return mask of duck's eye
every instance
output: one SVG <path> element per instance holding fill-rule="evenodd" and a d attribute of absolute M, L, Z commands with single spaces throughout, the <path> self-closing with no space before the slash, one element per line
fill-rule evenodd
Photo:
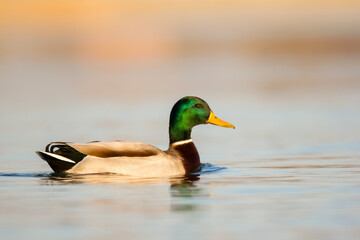
<path fill-rule="evenodd" d="M 200 104 L 195 104 L 195 107 L 199 109 L 203 108 L 204 107 Z"/>

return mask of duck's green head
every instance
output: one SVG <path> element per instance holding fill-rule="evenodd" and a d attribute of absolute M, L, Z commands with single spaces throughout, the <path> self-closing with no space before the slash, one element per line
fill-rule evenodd
<path fill-rule="evenodd" d="M 170 138 L 170 144 L 178 141 L 190 139 L 191 137 L 191 129 L 195 126 L 201 124 L 206 124 L 208 123 L 224 127 L 235 128 L 232 124 L 223 121 L 214 115 L 209 106 L 205 101 L 197 97 L 185 97 L 176 102 L 171 111 L 170 118 L 169 130 Z"/>

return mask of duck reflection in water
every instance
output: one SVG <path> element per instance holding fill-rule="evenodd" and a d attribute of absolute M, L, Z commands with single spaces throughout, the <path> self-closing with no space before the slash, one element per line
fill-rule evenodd
<path fill-rule="evenodd" d="M 143 185 L 166 184 L 170 183 L 172 187 L 173 186 L 180 186 L 183 184 L 187 184 L 200 180 L 199 175 L 189 175 L 174 177 L 163 177 L 141 178 L 132 176 L 128 176 L 117 174 L 110 173 L 92 174 L 79 174 L 57 173 L 49 173 L 51 174 L 42 175 L 42 184 L 47 185 L 56 185 L 79 184 L 138 184 Z"/>
<path fill-rule="evenodd" d="M 199 202 L 193 199 L 202 196 L 208 197 L 210 195 L 205 193 L 203 188 L 200 187 L 195 184 L 196 181 L 200 180 L 200 175 L 194 175 L 196 174 L 186 177 L 183 182 L 179 183 L 172 184 L 170 189 L 171 197 L 171 211 L 194 211 L 199 209 Z"/>
<path fill-rule="evenodd" d="M 138 178 L 129 176 L 125 176 L 117 174 L 89 174 L 79 175 L 51 173 L 51 174 L 41 176 L 41 184 L 54 186 L 59 185 L 86 184 L 119 184 L 120 188 L 128 188 L 129 184 L 134 186 L 143 185 L 157 185 L 170 184 L 169 192 L 171 197 L 170 202 L 170 211 L 190 211 L 197 210 L 198 206 L 192 198 L 200 196 L 205 196 L 204 190 L 194 183 L 200 180 L 200 174 L 193 174 L 181 177 L 165 178 Z"/>

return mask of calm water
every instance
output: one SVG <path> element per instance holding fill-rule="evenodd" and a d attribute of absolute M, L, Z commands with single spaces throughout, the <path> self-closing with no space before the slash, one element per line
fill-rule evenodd
<path fill-rule="evenodd" d="M 56 108 L 34 105 L 28 108 L 13 105 L 4 108 L 2 122 L 0 170 L 0 239 L 65 239 L 98 239 L 102 238 L 123 239 L 313 239 L 356 239 L 360 237 L 360 131 L 358 126 L 360 115 L 355 100 L 358 96 L 348 96 L 334 103 L 296 99 L 287 102 L 282 99 L 262 100 L 243 102 L 243 98 L 229 97 L 218 99 L 206 97 L 213 110 L 218 116 L 236 125 L 235 130 L 211 126 L 199 126 L 194 129 L 193 138 L 201 155 L 203 166 L 202 171 L 187 178 L 142 179 L 116 175 L 59 176 L 51 174 L 50 168 L 34 154 L 35 150 L 42 149 L 50 140 L 81 141 L 120 139 L 146 141 L 164 149 L 167 147 L 167 129 L 168 113 L 175 99 L 161 99 L 150 102 L 145 99 L 129 104 L 123 101 L 110 101 L 79 103 L 60 105 Z"/>

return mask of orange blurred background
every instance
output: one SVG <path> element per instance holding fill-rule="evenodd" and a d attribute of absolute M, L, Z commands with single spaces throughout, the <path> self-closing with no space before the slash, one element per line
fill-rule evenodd
<path fill-rule="evenodd" d="M 42 102 L 48 98 L 65 96 L 71 98 L 85 97 L 100 98 L 132 98 L 166 95 L 233 95 L 250 94 L 254 96 L 275 96 L 293 94 L 315 96 L 324 92 L 343 96 L 360 90 L 360 2 L 339 0 L 323 1 L 282 1 L 278 0 L 238 1 L 209 0 L 193 1 L 138 0 L 134 1 L 96 0 L 82 1 L 56 0 L 52 1 L 38 0 L 0 1 L 0 48 L 1 94 L 4 101 L 22 101 L 26 98 Z M 23 87 L 21 97 L 12 99 Z M 56 93 L 46 94 L 50 89 L 57 89 Z M 41 93 L 44 98 L 37 97 Z"/>

